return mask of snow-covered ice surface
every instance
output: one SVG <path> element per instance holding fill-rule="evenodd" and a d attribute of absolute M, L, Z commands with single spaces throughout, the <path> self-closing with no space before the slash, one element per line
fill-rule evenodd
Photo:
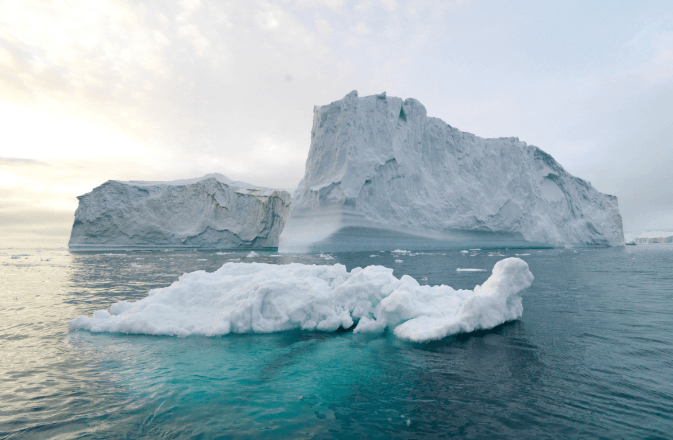
<path fill-rule="evenodd" d="M 621 218 L 616 197 L 600 193 L 588 182 L 571 175 L 547 153 L 516 138 L 485 139 L 460 131 L 437 118 L 427 117 L 425 108 L 418 100 L 389 97 L 384 94 L 360 98 L 354 90 L 341 100 L 315 109 L 310 149 L 304 177 L 294 194 L 287 224 L 280 238 L 279 251 L 284 252 L 313 252 L 393 249 L 403 246 L 407 249 L 422 249 L 468 247 L 474 244 L 484 247 L 515 247 L 581 245 L 620 245 L 624 243 Z"/>
<path fill-rule="evenodd" d="M 673 232 L 659 231 L 649 231 L 641 234 L 634 240 L 636 244 L 654 244 L 673 243 Z"/>
<path fill-rule="evenodd" d="M 520 292 L 531 285 L 534 278 L 523 259 L 507 258 L 496 263 L 491 276 L 481 285 L 472 290 L 455 290 L 445 285 L 431 286 L 421 285 L 412 277 L 405 275 L 398 279 L 393 274 L 393 270 L 382 266 L 370 266 L 347 271 L 344 265 L 307 265 L 299 263 L 280 265 L 261 263 L 227 263 L 215 272 L 196 271 L 182 276 L 170 286 L 150 291 L 147 297 L 135 302 L 120 301 L 111 306 L 110 311 L 98 310 L 90 317 L 81 316 L 70 321 L 70 329 L 85 329 L 94 332 L 118 332 L 142 334 L 187 336 L 192 335 L 212 336 L 233 333 L 267 333 L 295 329 L 330 331 L 355 326 L 354 332 L 381 332 L 387 328 L 392 329 L 397 337 L 410 341 L 421 342 L 441 339 L 449 335 L 490 328 L 521 317 L 523 309 Z"/>
<path fill-rule="evenodd" d="M 279 236 L 283 229 L 288 212 L 291 198 L 287 191 L 258 187 L 242 182 L 233 181 L 220 174 L 210 174 L 201 178 L 166 182 L 122 181 L 109 181 L 80 197 L 69 244 L 70 249 L 75 250 L 139 247 L 251 248 L 277 247 Z"/>

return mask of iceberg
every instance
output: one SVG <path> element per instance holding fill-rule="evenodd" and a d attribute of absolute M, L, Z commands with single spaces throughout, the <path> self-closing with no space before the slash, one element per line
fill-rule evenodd
<path fill-rule="evenodd" d="M 288 214 L 291 198 L 288 192 L 276 189 L 259 187 L 242 182 L 234 181 L 221 174 L 209 174 L 200 178 L 163 182 L 111 180 L 80 197 L 68 247 L 74 250 L 139 247 L 163 247 L 176 248 L 183 247 L 221 249 L 230 248 L 276 248 Z"/>
<path fill-rule="evenodd" d="M 635 238 L 635 244 L 658 244 L 673 243 L 673 232 L 657 231 L 651 231 L 649 232 L 645 232 L 641 234 Z"/>
<path fill-rule="evenodd" d="M 198 271 L 183 275 L 170 286 L 151 290 L 147 297 L 135 302 L 121 301 L 113 304 L 109 310 L 97 310 L 92 317 L 80 316 L 70 321 L 70 330 L 84 329 L 93 332 L 119 332 L 135 334 L 168 335 L 184 337 L 192 335 L 217 336 L 232 333 L 266 333 L 296 329 L 326 331 L 354 328 L 354 332 L 378 333 L 390 328 L 400 339 L 417 342 L 437 340 L 453 334 L 489 329 L 522 316 L 523 308 L 520 293 L 531 285 L 533 278 L 526 262 L 517 258 L 507 258 L 496 263 L 489 279 L 473 290 L 455 290 L 445 285 L 432 286 L 421 285 L 411 276 L 394 277 L 392 269 L 381 266 L 370 266 L 347 271 L 344 265 L 307 265 L 299 263 L 280 265 L 261 263 L 227 263 L 213 273 Z"/>
<path fill-rule="evenodd" d="M 574 245 L 624 245 L 622 222 L 616 197 L 600 193 L 588 182 L 571 175 L 547 153 L 516 138 L 485 139 L 460 131 L 437 118 L 428 117 L 425 107 L 418 100 L 387 97 L 385 93 L 360 98 L 355 90 L 340 100 L 314 109 L 310 148 L 303 179 L 294 193 L 288 219 L 279 244 L 279 252 L 331 252 L 336 251 L 489 247 L 544 247 Z"/>

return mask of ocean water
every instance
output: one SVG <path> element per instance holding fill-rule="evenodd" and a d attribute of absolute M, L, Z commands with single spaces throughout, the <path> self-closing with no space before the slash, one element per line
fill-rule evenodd
<path fill-rule="evenodd" d="M 214 271 L 227 261 L 245 261 L 246 252 L 224 254 L 180 250 L 168 252 L 71 253 L 64 249 L 0 249 L 0 439 L 137 438 L 505 438 L 673 438 L 673 245 L 653 245 L 615 248 L 473 251 L 466 253 L 437 250 L 399 257 L 389 252 L 335 253 L 330 261 L 313 254 L 275 257 L 263 252 L 253 261 L 275 263 L 345 264 L 348 269 L 376 264 L 394 268 L 397 277 L 407 273 L 423 284 L 447 284 L 455 288 L 471 288 L 486 281 L 495 262 L 517 254 L 528 263 L 535 278 L 532 287 L 523 293 L 524 317 L 488 331 L 459 335 L 423 345 L 401 341 L 389 332 L 379 335 L 293 331 L 279 333 L 184 338 L 68 331 L 68 320 L 106 308 L 117 301 L 142 299 L 151 288 L 167 286 L 183 273 L 199 270 Z M 484 272 L 457 272 L 455 268 L 488 269 Z"/>

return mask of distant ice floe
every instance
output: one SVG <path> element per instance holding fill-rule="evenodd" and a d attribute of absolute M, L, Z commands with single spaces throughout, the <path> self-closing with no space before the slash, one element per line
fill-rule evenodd
<path fill-rule="evenodd" d="M 396 258 L 395 263 L 403 263 L 403 260 L 399 259 L 397 259 Z"/>
<path fill-rule="evenodd" d="M 485 269 L 471 268 L 457 268 L 456 271 L 459 272 L 483 272 L 487 271 Z"/>
<path fill-rule="evenodd" d="M 248 258 L 254 258 L 260 255 L 253 251 L 252 251 L 245 257 Z"/>
<path fill-rule="evenodd" d="M 103 253 L 99 254 L 95 254 L 98 256 L 126 256 L 127 254 L 109 253 Z"/>
<path fill-rule="evenodd" d="M 133 264 L 132 262 L 131 267 L 136 268 L 141 268 L 142 266 L 138 264 L 134 263 Z"/>
<path fill-rule="evenodd" d="M 324 254 L 322 253 L 318 256 L 321 258 L 325 260 L 332 260 L 335 258 L 330 255 Z"/>
<path fill-rule="evenodd" d="M 521 317 L 523 310 L 520 292 L 531 285 L 533 277 L 524 261 L 517 258 L 507 258 L 496 263 L 488 280 L 473 290 L 455 290 L 448 286 L 423 286 L 410 276 L 395 277 L 391 268 L 372 266 L 347 271 L 344 265 L 308 265 L 297 263 L 282 265 L 258 263 L 227 263 L 215 272 L 196 271 L 182 276 L 170 286 L 151 290 L 146 298 L 135 302 L 120 301 L 107 310 L 96 311 L 92 317 L 81 316 L 70 321 L 70 330 L 83 329 L 95 332 L 117 332 L 141 334 L 186 336 L 193 335 L 213 336 L 234 333 L 265 333 L 296 329 L 330 331 L 355 326 L 354 332 L 378 333 L 390 328 L 401 339 L 418 342 L 437 340 L 453 334 L 491 328 Z"/>
<path fill-rule="evenodd" d="M 226 255 L 231 254 L 234 252 L 216 252 L 216 255 Z"/>
<path fill-rule="evenodd" d="M 517 256 L 529 256 L 532 254 L 528 253 L 525 253 L 521 254 L 514 254 Z"/>

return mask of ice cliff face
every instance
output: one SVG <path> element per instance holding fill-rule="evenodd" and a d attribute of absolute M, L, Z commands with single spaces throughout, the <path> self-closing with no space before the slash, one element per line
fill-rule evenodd
<path fill-rule="evenodd" d="M 652 231 L 643 233 L 635 239 L 635 244 L 654 244 L 669 243 L 673 243 L 673 232 L 656 231 Z"/>
<path fill-rule="evenodd" d="M 538 246 L 579 244 L 600 245 L 620 245 L 624 243 L 621 218 L 616 197 L 599 193 L 590 183 L 569 174 L 548 154 L 515 138 L 484 139 L 458 130 L 436 118 L 427 117 L 425 107 L 418 100 L 389 97 L 384 94 L 360 98 L 355 90 L 341 100 L 315 109 L 310 149 L 304 178 L 295 192 L 286 227 L 281 236 L 279 248 L 280 252 L 304 252 L 330 250 L 387 249 L 401 245 L 425 247 L 455 245 Z"/>
<path fill-rule="evenodd" d="M 286 191 L 257 187 L 246 183 L 233 181 L 220 174 L 210 174 L 198 179 L 167 182 L 119 181 L 109 181 L 80 197 L 69 244 L 74 249 L 115 247 L 119 246 L 150 247 L 253 248 L 276 247 L 287 217 L 291 198 Z"/>

